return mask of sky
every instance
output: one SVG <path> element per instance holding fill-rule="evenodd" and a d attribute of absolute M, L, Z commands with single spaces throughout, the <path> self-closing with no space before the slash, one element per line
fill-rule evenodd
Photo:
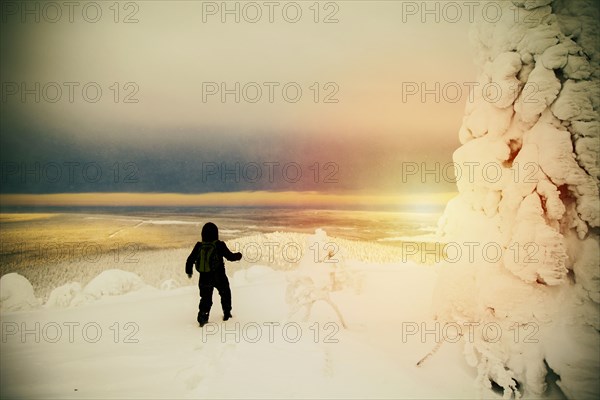
<path fill-rule="evenodd" d="M 198 195 L 194 201 L 218 203 L 270 202 L 271 193 L 279 205 L 298 204 L 298 198 L 310 204 L 338 204 L 367 203 L 378 204 L 415 201 L 414 196 L 445 201 L 456 188 L 450 176 L 452 153 L 459 146 L 458 133 L 468 95 L 468 84 L 476 75 L 468 40 L 469 19 L 464 8 L 462 18 L 451 18 L 437 1 L 438 15 L 414 12 L 423 3 L 386 1 L 272 2 L 133 1 L 119 2 L 75 3 L 73 10 L 63 5 L 45 6 L 43 2 L 15 3 L 2 7 L 0 44 L 2 93 L 0 118 L 1 198 L 4 205 L 49 203 L 49 194 L 67 204 L 76 200 L 68 194 L 87 194 L 99 204 L 123 201 L 123 197 L 93 196 L 97 193 L 128 193 L 134 204 L 156 201 L 156 194 L 173 194 L 166 203 L 186 203 L 180 195 Z"/>

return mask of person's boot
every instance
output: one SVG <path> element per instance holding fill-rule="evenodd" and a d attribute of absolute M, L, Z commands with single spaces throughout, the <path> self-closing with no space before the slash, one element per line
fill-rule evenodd
<path fill-rule="evenodd" d="M 232 318 L 231 312 L 229 311 L 225 312 L 224 311 L 223 321 L 227 321 L 228 319 Z"/>
<path fill-rule="evenodd" d="M 198 316 L 197 320 L 199 324 L 200 327 L 202 327 L 208 323 L 209 315 L 209 313 L 203 312 L 201 313 L 199 313 Z"/>

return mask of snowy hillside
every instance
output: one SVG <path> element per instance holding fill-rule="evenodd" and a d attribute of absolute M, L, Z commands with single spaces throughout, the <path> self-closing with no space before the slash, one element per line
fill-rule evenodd
<path fill-rule="evenodd" d="M 173 281 L 165 281 L 160 288 L 148 285 L 136 274 L 119 270 L 105 271 L 83 286 L 73 283 L 54 290 L 44 305 L 35 302 L 32 289 L 25 278 L 10 273 L 2 277 L 2 336 L 1 398 L 217 398 L 228 397 L 279 398 L 305 397 L 370 398 L 494 398 L 499 396 L 490 390 L 482 392 L 474 383 L 475 373 L 462 361 L 462 344 L 445 341 L 440 349 L 417 367 L 417 362 L 435 348 L 444 327 L 436 326 L 429 313 L 433 287 L 437 273 L 435 267 L 406 263 L 367 263 L 349 257 L 343 260 L 330 252 L 317 259 L 307 252 L 294 269 L 275 269 L 259 264 L 245 267 L 230 273 L 234 318 L 224 323 L 216 294 L 209 324 L 200 329 L 196 322 L 198 296 L 195 275 L 191 286 L 174 288 Z M 330 241 L 322 230 L 313 235 L 304 237 L 308 245 L 322 245 Z M 181 268 L 181 259 L 171 259 L 172 263 Z M 22 311 L 6 311 L 19 304 Z"/>

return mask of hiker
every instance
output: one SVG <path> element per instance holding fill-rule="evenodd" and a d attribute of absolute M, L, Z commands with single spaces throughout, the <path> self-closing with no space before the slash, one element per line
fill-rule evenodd
<path fill-rule="evenodd" d="M 221 298 L 221 303 L 223 311 L 223 320 L 226 321 L 232 317 L 231 312 L 231 293 L 228 279 L 226 275 L 225 266 L 223 261 L 223 257 L 230 261 L 239 261 L 242 257 L 242 253 L 232 253 L 223 241 L 218 240 L 218 228 L 214 223 L 208 222 L 203 226 L 201 234 L 202 242 L 197 242 L 187 259 L 186 264 L 186 271 L 188 278 L 192 278 L 192 266 L 196 263 L 196 270 L 200 273 L 199 284 L 200 297 L 199 310 L 197 320 L 202 328 L 208 321 L 212 302 L 213 288 L 217 289 Z"/>

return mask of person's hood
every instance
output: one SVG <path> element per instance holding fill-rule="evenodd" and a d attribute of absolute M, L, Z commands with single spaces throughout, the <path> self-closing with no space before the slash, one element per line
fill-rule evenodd
<path fill-rule="evenodd" d="M 208 222 L 203 226 L 201 234 L 203 243 L 204 242 L 211 242 L 217 240 L 218 240 L 218 230 L 217 226 L 213 223 L 212 222 Z"/>

